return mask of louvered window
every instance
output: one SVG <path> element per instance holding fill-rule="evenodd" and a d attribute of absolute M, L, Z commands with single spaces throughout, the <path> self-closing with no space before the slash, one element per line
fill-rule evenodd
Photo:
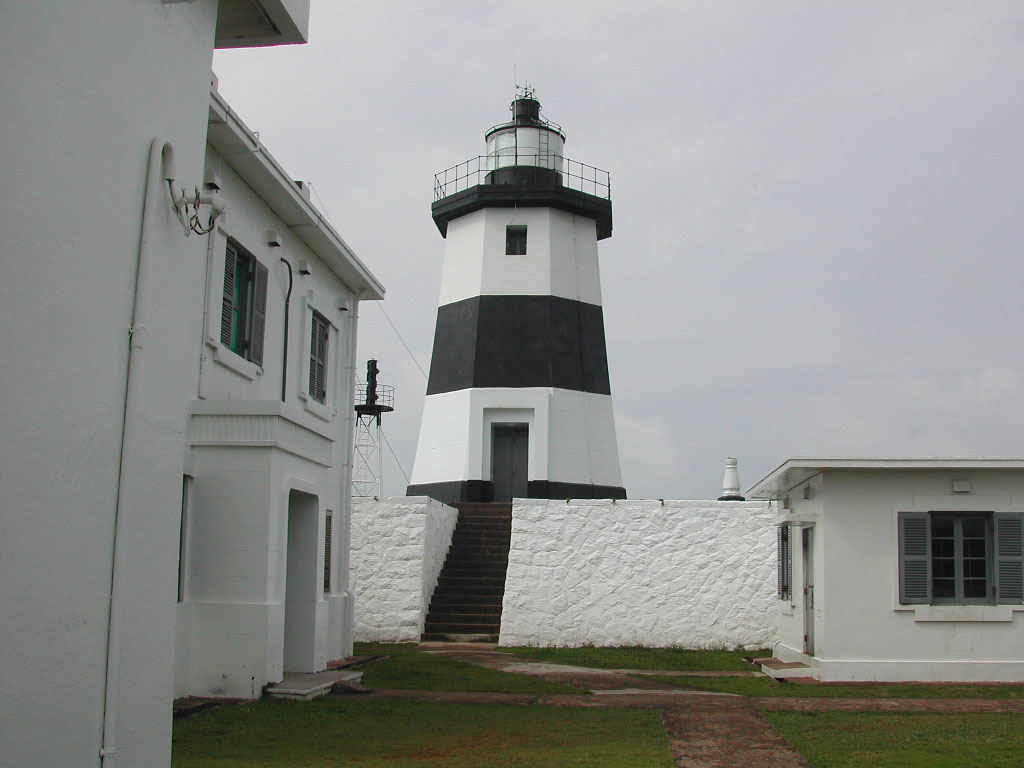
<path fill-rule="evenodd" d="M 245 359 L 262 366 L 268 281 L 268 269 L 233 241 L 229 240 L 226 248 L 222 303 L 222 311 L 220 341 L 223 345 Z"/>
<path fill-rule="evenodd" d="M 325 540 L 324 555 L 323 584 L 324 594 L 330 594 L 331 590 L 331 559 L 332 537 L 332 514 L 327 514 L 325 520 Z"/>
<path fill-rule="evenodd" d="M 309 383 L 309 396 L 322 404 L 326 403 L 327 364 L 328 356 L 329 324 L 325 317 L 314 311 L 312 317 L 310 352 Z"/>
<path fill-rule="evenodd" d="M 792 559 L 791 526 L 787 524 L 777 526 L 777 595 L 779 600 L 792 600 Z"/>
<path fill-rule="evenodd" d="M 1021 604 L 1024 600 L 1024 552 L 1022 546 L 1022 515 L 1001 513 L 901 512 L 899 517 L 900 577 L 900 602 L 904 604 L 962 605 L 979 604 Z"/>

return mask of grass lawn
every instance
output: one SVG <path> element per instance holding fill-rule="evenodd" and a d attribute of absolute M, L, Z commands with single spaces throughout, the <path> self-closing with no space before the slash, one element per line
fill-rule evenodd
<path fill-rule="evenodd" d="M 988 699 L 1024 698 L 1024 684 L 933 684 L 927 685 L 908 683 L 818 684 L 782 683 L 768 677 L 716 678 L 691 678 L 671 676 L 645 675 L 644 678 L 684 688 L 732 693 L 753 697 L 781 696 L 802 698 L 825 697 L 858 698 L 965 698 Z"/>
<path fill-rule="evenodd" d="M 1024 752 L 1024 716 L 1012 714 L 921 714 L 915 713 L 761 712 L 816 768 L 962 768 L 980 766 L 988 768 L 1006 768 L 1021 766 Z"/>
<path fill-rule="evenodd" d="M 539 678 L 503 672 L 453 660 L 425 652 L 410 644 L 356 643 L 354 653 L 358 656 L 385 655 L 391 657 L 360 668 L 363 673 L 362 684 L 370 688 L 416 689 L 423 690 L 540 693 L 581 693 L 578 689 Z"/>
<path fill-rule="evenodd" d="M 596 768 L 672 768 L 673 764 L 658 711 L 359 701 L 328 696 L 311 702 L 294 702 L 266 699 L 249 704 L 220 707 L 184 718 L 174 723 L 173 768 L 272 768 L 278 766 L 379 768 L 399 765 L 403 768 L 559 768 L 578 765 Z"/>
<path fill-rule="evenodd" d="M 724 650 L 691 650 L 676 648 L 612 647 L 586 646 L 575 648 L 520 647 L 502 647 L 497 650 L 516 654 L 540 660 L 603 669 L 641 669 L 687 671 L 749 671 L 753 669 L 743 661 L 742 656 L 758 655 L 757 652 Z"/>

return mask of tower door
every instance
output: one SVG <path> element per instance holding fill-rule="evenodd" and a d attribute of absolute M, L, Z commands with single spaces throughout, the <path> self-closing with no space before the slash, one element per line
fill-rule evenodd
<path fill-rule="evenodd" d="M 527 496 L 528 466 L 528 425 L 513 425 L 511 426 L 495 426 L 493 431 L 492 462 L 493 501 L 510 501 L 515 497 L 523 498 Z"/>

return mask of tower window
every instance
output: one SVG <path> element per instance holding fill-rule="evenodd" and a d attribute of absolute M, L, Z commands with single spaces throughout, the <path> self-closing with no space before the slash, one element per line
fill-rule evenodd
<path fill-rule="evenodd" d="M 506 228 L 506 255 L 525 255 L 527 252 L 527 227 L 524 225 L 508 225 Z"/>

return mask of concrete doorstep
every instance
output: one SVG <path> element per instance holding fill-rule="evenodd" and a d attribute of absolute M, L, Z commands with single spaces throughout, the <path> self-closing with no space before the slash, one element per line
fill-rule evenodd
<path fill-rule="evenodd" d="M 279 698 L 298 700 L 307 700 L 330 693 L 336 687 L 353 693 L 368 690 L 358 685 L 362 677 L 362 671 L 342 670 L 329 670 L 313 673 L 304 673 L 286 672 L 281 682 L 271 684 L 267 686 L 267 695 Z"/>

